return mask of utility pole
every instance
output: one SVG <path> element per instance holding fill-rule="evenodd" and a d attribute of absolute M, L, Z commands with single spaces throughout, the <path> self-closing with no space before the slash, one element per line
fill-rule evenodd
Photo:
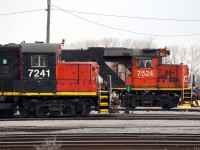
<path fill-rule="evenodd" d="M 46 39 L 46 43 L 49 43 L 50 41 L 50 16 L 51 4 L 51 0 L 47 0 L 47 10 L 46 8 L 47 14 L 47 26 Z"/>

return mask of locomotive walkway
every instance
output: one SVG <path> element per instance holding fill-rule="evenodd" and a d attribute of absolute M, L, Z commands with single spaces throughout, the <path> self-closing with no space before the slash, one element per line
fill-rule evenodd
<path fill-rule="evenodd" d="M 35 150 L 51 149 L 55 150 L 66 149 L 74 150 L 78 149 L 87 150 L 118 150 L 125 149 L 130 150 L 128 149 L 141 150 L 145 149 L 152 150 L 165 149 L 170 150 L 174 149 L 179 150 L 195 150 L 200 148 L 200 135 L 198 134 L 140 134 L 135 134 L 131 133 L 127 134 L 118 134 L 109 133 L 105 134 L 57 134 L 59 135 L 51 134 L 27 134 L 29 135 L 23 134 L 24 135 L 18 134 L 6 135 L 0 136 L 0 149 L 19 150 L 30 150 L 37 149 Z"/>

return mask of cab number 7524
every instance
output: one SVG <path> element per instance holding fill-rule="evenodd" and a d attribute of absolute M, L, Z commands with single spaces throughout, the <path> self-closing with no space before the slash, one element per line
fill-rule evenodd
<path fill-rule="evenodd" d="M 153 71 L 151 70 L 138 70 L 137 73 L 138 73 L 138 77 L 148 77 L 153 76 Z"/>

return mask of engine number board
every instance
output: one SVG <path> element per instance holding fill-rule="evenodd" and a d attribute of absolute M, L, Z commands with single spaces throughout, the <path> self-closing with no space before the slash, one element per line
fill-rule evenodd
<path fill-rule="evenodd" d="M 50 77 L 50 70 L 49 69 L 45 70 L 47 69 L 38 70 L 40 69 L 28 69 L 30 79 L 31 78 L 39 78 Z"/>
<path fill-rule="evenodd" d="M 153 77 L 154 75 L 154 74 L 153 70 L 137 70 L 137 76 L 140 78 L 149 77 Z"/>

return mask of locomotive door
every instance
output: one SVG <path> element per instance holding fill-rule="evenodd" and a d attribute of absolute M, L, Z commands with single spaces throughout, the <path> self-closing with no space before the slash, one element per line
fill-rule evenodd
<path fill-rule="evenodd" d="M 5 47 L 0 47 L 0 86 L 0 91 L 5 92 L 12 92 L 13 90 L 13 81 L 15 80 L 19 80 L 20 78 L 20 68 L 19 70 L 20 62 L 20 48 L 16 46 L 3 46 Z"/>

